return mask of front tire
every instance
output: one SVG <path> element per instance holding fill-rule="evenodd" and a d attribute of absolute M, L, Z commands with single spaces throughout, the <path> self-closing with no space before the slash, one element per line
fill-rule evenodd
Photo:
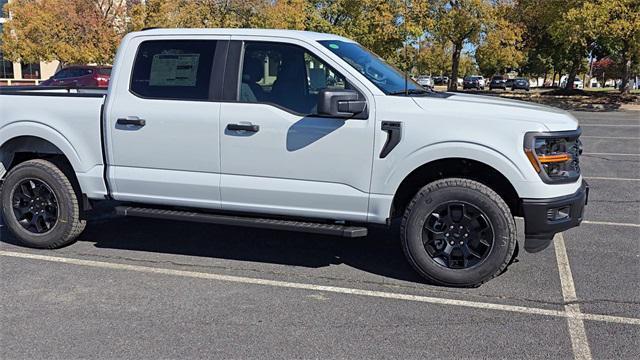
<path fill-rule="evenodd" d="M 30 247 L 51 249 L 61 247 L 73 243 L 85 227 L 86 222 L 80 219 L 80 209 L 77 196 L 71 183 L 65 174 L 55 165 L 47 160 L 36 159 L 23 162 L 11 169 L 6 177 L 2 187 L 1 199 L 3 217 L 8 228 L 22 244 Z"/>
<path fill-rule="evenodd" d="M 406 209 L 401 226 L 401 242 L 406 257 L 415 270 L 429 281 L 439 285 L 467 287 L 478 286 L 503 272 L 511 261 L 517 242 L 515 223 L 508 206 L 500 196 L 488 187 L 476 181 L 458 178 L 450 178 L 433 182 L 423 187 L 415 196 Z"/>

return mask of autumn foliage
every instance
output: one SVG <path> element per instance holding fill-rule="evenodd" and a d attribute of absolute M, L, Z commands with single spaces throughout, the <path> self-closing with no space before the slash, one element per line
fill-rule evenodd
<path fill-rule="evenodd" d="M 111 63 L 119 42 L 124 34 L 147 27 L 237 27 L 293 29 L 335 33 L 354 39 L 404 70 L 414 73 L 441 74 L 450 76 L 450 89 L 456 89 L 456 77 L 474 73 L 488 76 L 513 71 L 538 77 L 565 74 L 572 76 L 589 71 L 588 57 L 601 59 L 606 57 L 616 64 L 625 85 L 632 73 L 640 72 L 640 1 L 635 0 L 278 0 L 13 0 L 4 10 L 12 15 L 4 25 L 1 45 L 5 58 L 27 62 L 59 60 L 63 63 Z"/>

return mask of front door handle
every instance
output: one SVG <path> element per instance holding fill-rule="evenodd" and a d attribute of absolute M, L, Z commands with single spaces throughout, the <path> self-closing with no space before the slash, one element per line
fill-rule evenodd
<path fill-rule="evenodd" d="M 119 125 L 130 125 L 139 126 L 141 127 L 146 125 L 146 121 L 144 119 L 140 119 L 136 117 L 130 117 L 126 118 L 118 118 L 116 123 Z"/>
<path fill-rule="evenodd" d="M 227 126 L 227 130 L 234 131 L 240 131 L 258 132 L 260 127 L 258 126 L 260 125 L 248 124 L 228 124 Z"/>

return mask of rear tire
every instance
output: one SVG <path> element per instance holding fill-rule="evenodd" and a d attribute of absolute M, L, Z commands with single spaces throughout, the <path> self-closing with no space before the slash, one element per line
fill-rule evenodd
<path fill-rule="evenodd" d="M 500 196 L 487 186 L 472 180 L 457 178 L 450 178 L 433 182 L 423 187 L 415 196 L 406 209 L 401 226 L 401 241 L 404 252 L 408 260 L 417 272 L 431 282 L 440 285 L 466 287 L 478 286 L 503 272 L 511 261 L 517 244 L 516 226 L 508 206 Z"/>
<path fill-rule="evenodd" d="M 71 244 L 84 229 L 87 222 L 80 219 L 80 208 L 77 195 L 71 183 L 65 174 L 55 165 L 48 161 L 39 159 L 22 162 L 9 171 L 2 186 L 1 200 L 3 217 L 8 228 L 22 244 L 30 247 L 51 249 Z"/>

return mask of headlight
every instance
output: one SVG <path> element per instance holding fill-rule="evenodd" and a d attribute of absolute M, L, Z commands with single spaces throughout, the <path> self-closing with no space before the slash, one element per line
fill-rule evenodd
<path fill-rule="evenodd" d="M 564 183 L 576 181 L 580 176 L 579 157 L 582 152 L 582 144 L 579 138 L 582 129 L 578 128 L 577 130 L 564 132 L 532 133 L 525 134 L 524 150 L 529 160 L 536 171 L 545 183 Z"/>

